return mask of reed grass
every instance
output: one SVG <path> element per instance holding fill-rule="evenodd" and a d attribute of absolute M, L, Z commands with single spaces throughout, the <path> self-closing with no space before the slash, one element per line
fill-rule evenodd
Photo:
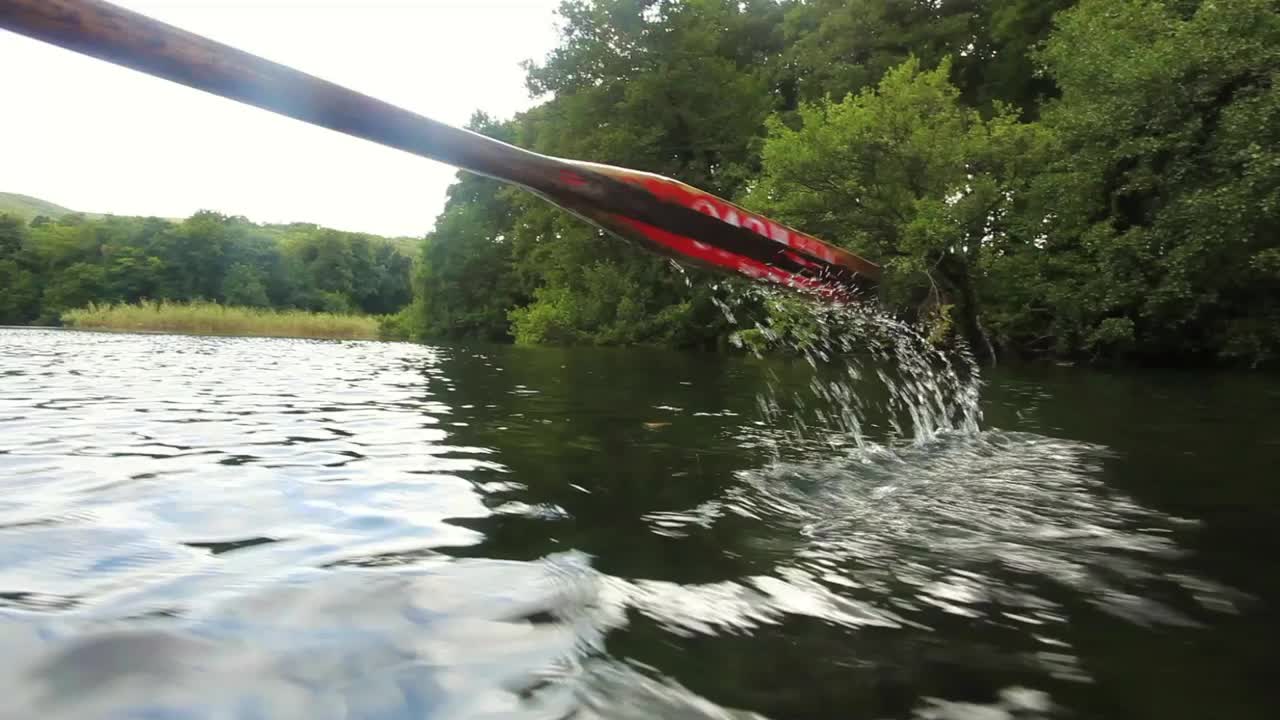
<path fill-rule="evenodd" d="M 370 316 L 296 310 L 276 310 L 222 305 L 203 301 L 183 302 L 143 301 L 135 304 L 93 304 L 63 313 L 62 320 L 65 325 L 81 329 L 165 332 L 207 335 L 289 337 L 350 339 L 379 339 L 379 318 Z"/>

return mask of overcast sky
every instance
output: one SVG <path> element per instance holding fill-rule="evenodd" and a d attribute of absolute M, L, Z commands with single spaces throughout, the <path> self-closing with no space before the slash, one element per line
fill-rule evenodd
<path fill-rule="evenodd" d="M 421 235 L 431 228 L 455 171 L 449 167 L 245 106 L 0 30 L 3 106 L 0 112 L 0 190 L 31 195 L 80 211 L 182 218 L 201 208 L 242 215 L 259 222 L 308 221 L 339 228 L 393 235 Z M 519 61 L 542 58 L 555 45 L 555 0 L 117 0 L 118 4 L 451 124 L 463 125 L 476 108 L 503 118 L 530 106 Z"/>

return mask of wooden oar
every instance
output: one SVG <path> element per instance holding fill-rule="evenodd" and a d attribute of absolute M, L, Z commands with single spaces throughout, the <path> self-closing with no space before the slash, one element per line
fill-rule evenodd
<path fill-rule="evenodd" d="M 633 170 L 544 156 L 433 120 L 329 82 L 99 0 L 0 0 L 0 27 L 24 35 L 204 91 L 521 186 L 607 230 L 682 262 L 742 274 L 759 280 L 842 298 L 874 289 L 881 273 L 878 266 L 860 257 L 672 179 Z"/>

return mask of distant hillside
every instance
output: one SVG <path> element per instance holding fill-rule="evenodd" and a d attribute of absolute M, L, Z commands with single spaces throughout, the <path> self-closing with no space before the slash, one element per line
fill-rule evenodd
<path fill-rule="evenodd" d="M 12 214 L 28 222 L 32 219 L 41 215 L 54 219 L 78 212 L 42 199 L 16 193 L 0 192 L 0 214 Z M 422 238 L 404 237 L 386 237 L 384 238 L 408 256 L 415 257 L 419 251 Z M 265 224 L 261 226 L 266 229 L 286 231 L 292 228 L 317 229 L 321 227 L 310 223 L 293 223 L 291 224 Z M 91 213 L 80 213 L 89 219 L 100 219 L 114 216 L 109 214 Z M 178 223 L 182 222 L 182 218 L 165 218 L 171 222 Z M 376 237 L 385 237 L 367 233 L 363 233 Z"/>
<path fill-rule="evenodd" d="M 402 237 L 388 237 L 387 239 L 403 253 L 412 257 L 416 257 L 420 251 L 423 242 L 421 238 L 417 238 L 401 236 Z"/>
<path fill-rule="evenodd" d="M 28 221 L 37 216 L 42 215 L 52 218 L 59 218 L 74 211 L 44 200 L 20 194 L 0 192 L 0 213 L 13 214 Z"/>

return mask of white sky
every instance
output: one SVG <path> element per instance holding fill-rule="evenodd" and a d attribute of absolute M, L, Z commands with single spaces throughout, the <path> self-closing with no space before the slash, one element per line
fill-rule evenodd
<path fill-rule="evenodd" d="M 184 218 L 200 208 L 241 215 L 259 222 L 306 221 L 343 229 L 394 235 L 420 235 L 430 230 L 456 171 L 447 166 L 268 113 L 0 30 L 0 93 L 0 190 L 31 195 L 80 211 Z M 118 4 L 453 125 L 463 125 L 477 108 L 503 119 L 530 106 L 519 61 L 542 58 L 556 44 L 554 0 L 118 0 Z"/>

